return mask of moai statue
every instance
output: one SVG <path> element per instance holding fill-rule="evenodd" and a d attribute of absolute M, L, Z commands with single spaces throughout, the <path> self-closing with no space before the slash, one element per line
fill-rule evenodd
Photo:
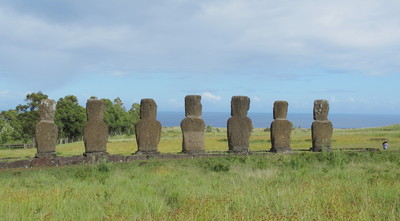
<path fill-rule="evenodd" d="M 333 132 L 333 127 L 332 122 L 328 120 L 329 104 L 327 100 L 315 100 L 314 102 L 313 115 L 314 121 L 311 128 L 312 132 L 312 146 L 311 151 L 321 151 L 325 150 L 329 151 L 331 146 L 331 140 Z"/>
<path fill-rule="evenodd" d="M 39 158 L 52 158 L 56 157 L 56 147 L 58 136 L 58 128 L 54 122 L 56 106 L 55 100 L 43 99 L 39 107 L 40 117 L 40 121 L 36 125 L 35 130 L 35 134 L 37 150 L 36 157 Z"/>
<path fill-rule="evenodd" d="M 190 154 L 195 153 L 204 153 L 204 137 L 205 123 L 202 117 L 202 106 L 200 102 L 202 97 L 199 95 L 189 95 L 185 97 L 185 114 L 186 118 L 181 121 L 181 128 L 183 136 L 182 148 L 182 152 Z"/>
<path fill-rule="evenodd" d="M 87 117 L 88 121 L 85 123 L 83 131 L 84 139 L 85 151 L 84 155 L 88 157 L 91 156 L 97 156 L 108 155 L 106 148 L 108 137 L 108 126 L 103 120 L 104 116 L 104 112 L 105 106 L 103 100 L 91 99 L 86 102 L 86 109 Z"/>
<path fill-rule="evenodd" d="M 231 116 L 228 120 L 227 125 L 227 132 L 228 140 L 229 152 L 249 152 L 249 140 L 251 135 L 252 127 L 252 123 L 251 119 L 247 117 L 247 113 L 249 109 L 250 105 L 250 101 L 249 97 L 243 96 L 233 96 L 231 102 Z"/>
<path fill-rule="evenodd" d="M 273 111 L 273 116 L 274 120 L 271 124 L 270 130 L 271 146 L 271 152 L 289 152 L 293 150 L 290 147 L 290 138 L 292 126 L 292 123 L 286 119 L 287 117 L 288 106 L 288 102 L 284 101 L 275 101 Z"/>
<path fill-rule="evenodd" d="M 158 144 L 160 140 L 162 127 L 160 122 L 156 120 L 157 105 L 153 99 L 142 99 L 140 106 L 140 120 L 135 124 L 136 139 L 138 150 L 135 154 L 158 154 Z"/>

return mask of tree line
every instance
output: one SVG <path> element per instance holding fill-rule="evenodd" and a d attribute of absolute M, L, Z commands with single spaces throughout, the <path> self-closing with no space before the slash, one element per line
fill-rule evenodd
<path fill-rule="evenodd" d="M 42 99 L 47 99 L 49 96 L 39 91 L 39 92 L 27 94 L 25 100 L 26 104 L 20 104 L 14 109 L 0 112 L 0 144 L 15 142 L 34 143 L 35 126 L 39 121 L 39 106 Z M 70 141 L 80 140 L 83 135 L 83 128 L 84 124 L 87 120 L 86 109 L 79 104 L 76 96 L 72 95 L 67 95 L 57 101 L 56 105 L 55 122 L 58 127 L 59 133 L 59 139 L 67 139 Z M 131 108 L 128 111 L 119 97 L 112 101 L 108 99 L 102 99 L 105 105 L 104 122 L 108 124 L 110 136 L 119 135 L 130 135 L 134 134 L 134 126 L 140 117 L 140 104 L 136 103 L 132 104 Z M 96 98 L 91 96 L 91 99 Z"/>

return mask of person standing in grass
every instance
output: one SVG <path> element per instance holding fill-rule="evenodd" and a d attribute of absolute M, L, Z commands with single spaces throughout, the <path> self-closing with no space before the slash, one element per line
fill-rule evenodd
<path fill-rule="evenodd" d="M 388 146 L 387 140 L 384 140 L 383 144 L 382 142 L 382 146 L 384 150 L 388 149 L 389 145 Z"/>

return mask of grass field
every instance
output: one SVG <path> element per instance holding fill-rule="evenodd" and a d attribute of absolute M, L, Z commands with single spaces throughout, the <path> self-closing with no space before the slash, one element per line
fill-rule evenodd
<path fill-rule="evenodd" d="M 305 153 L 288 155 L 248 156 L 228 156 L 224 158 L 138 161 L 121 164 L 112 164 L 104 162 L 97 165 L 63 167 L 59 168 L 22 169 L 0 171 L 0 220 L 397 220 L 400 214 L 400 151 L 381 151 L 379 152 L 353 152 Z"/>
<path fill-rule="evenodd" d="M 400 149 L 400 125 L 393 125 L 388 127 L 374 128 L 352 129 L 334 129 L 332 141 L 332 148 L 381 148 L 381 144 L 384 139 L 388 140 L 391 150 Z M 182 140 L 181 132 L 179 127 L 167 127 L 163 128 L 162 137 L 159 146 L 159 151 L 165 153 L 181 152 Z M 110 154 L 119 154 L 128 155 L 137 151 L 137 147 L 134 136 L 117 136 L 109 139 L 107 149 Z M 205 148 L 209 151 L 223 151 L 228 150 L 228 145 L 226 133 L 226 128 L 213 128 L 212 132 L 205 133 Z M 259 150 L 270 150 L 270 133 L 261 128 L 257 128 L 253 130 L 250 142 L 250 149 L 254 151 Z M 291 141 L 291 148 L 296 149 L 307 149 L 311 147 L 311 129 L 299 129 L 297 128 L 292 130 Z M 59 156 L 66 156 L 81 155 L 84 151 L 84 145 L 82 141 L 68 144 L 58 145 L 56 149 Z M 0 158 L 13 157 L 33 157 L 37 151 L 33 148 L 31 149 L 18 149 L 14 150 L 4 149 L 0 149 Z"/>
<path fill-rule="evenodd" d="M 390 146 L 390 151 L 354 152 L 344 152 L 338 151 L 318 153 L 304 152 L 293 154 L 278 154 L 259 156 L 228 156 L 220 158 L 204 158 L 169 160 L 156 159 L 118 164 L 112 164 L 104 161 L 94 165 L 27 169 L 9 169 L 0 171 L 0 220 L 398 220 L 400 212 L 400 149 L 398 145 L 400 138 L 400 124 L 381 128 L 345 130 L 335 130 L 333 148 L 349 147 L 380 148 L 383 139 L 388 139 Z M 164 128 L 160 148 L 161 152 L 179 152 L 181 145 L 181 135 L 178 128 Z M 108 151 L 113 154 L 130 154 L 137 150 L 133 137 L 116 137 L 109 140 Z M 206 134 L 206 150 L 227 150 L 226 131 L 220 127 L 214 131 Z M 259 129 L 255 129 L 251 138 L 251 150 L 265 150 L 270 148 L 269 133 Z M 310 130 L 296 129 L 292 133 L 292 148 L 310 148 Z M 83 144 L 79 142 L 57 146 L 57 150 L 61 156 L 80 155 L 84 149 Z M 2 156 L 34 156 L 34 149 L 28 150 L 0 150 Z"/>

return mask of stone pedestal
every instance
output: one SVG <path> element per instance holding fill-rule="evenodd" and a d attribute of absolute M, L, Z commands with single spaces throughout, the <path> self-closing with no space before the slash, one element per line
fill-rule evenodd
<path fill-rule="evenodd" d="M 103 121 L 104 115 L 104 108 L 105 108 L 103 100 L 88 100 L 86 104 L 86 111 L 88 120 L 84 127 L 83 131 L 84 139 L 85 151 L 84 156 L 101 155 L 107 155 L 107 151 L 106 146 L 108 138 L 108 125 Z"/>
<path fill-rule="evenodd" d="M 291 152 L 292 150 L 290 147 L 290 138 L 292 127 L 292 126 L 291 122 L 286 119 L 287 116 L 288 104 L 286 101 L 276 101 L 274 104 L 273 114 L 274 120 L 271 124 L 270 130 L 271 146 L 271 151 L 274 152 Z"/>
<path fill-rule="evenodd" d="M 37 149 L 36 158 L 52 158 L 56 157 L 56 147 L 58 136 L 58 128 L 54 122 L 55 112 L 56 108 L 56 104 L 54 100 L 44 99 L 41 103 L 39 107 L 40 117 L 40 121 L 36 124 L 35 131 L 35 137 Z"/>
<path fill-rule="evenodd" d="M 328 119 L 329 108 L 329 104 L 327 100 L 315 100 L 314 104 L 313 115 L 315 120 L 312 124 L 311 128 L 312 134 L 312 146 L 311 151 L 330 151 L 331 147 L 331 142 L 333 131 L 333 127 L 332 123 Z"/>
<path fill-rule="evenodd" d="M 135 126 L 136 138 L 138 149 L 137 154 L 159 154 L 158 149 L 158 144 L 160 140 L 162 127 L 160 122 L 156 120 L 157 105 L 153 99 L 142 99 L 140 107 L 140 119 Z"/>
<path fill-rule="evenodd" d="M 250 105 L 250 99 L 245 96 L 233 96 L 231 102 L 231 116 L 228 120 L 227 125 L 227 131 L 229 151 L 232 152 L 249 152 L 249 142 L 251 134 L 252 128 L 252 123 L 251 119 L 247 117 L 247 113 L 249 109 Z"/>
<path fill-rule="evenodd" d="M 198 95 L 189 95 L 185 97 L 185 114 L 186 118 L 181 121 L 181 128 L 183 136 L 182 148 L 182 152 L 190 154 L 199 153 L 205 153 L 204 146 L 204 137 L 205 123 L 202 118 L 202 106 L 200 102 L 202 97 Z"/>

